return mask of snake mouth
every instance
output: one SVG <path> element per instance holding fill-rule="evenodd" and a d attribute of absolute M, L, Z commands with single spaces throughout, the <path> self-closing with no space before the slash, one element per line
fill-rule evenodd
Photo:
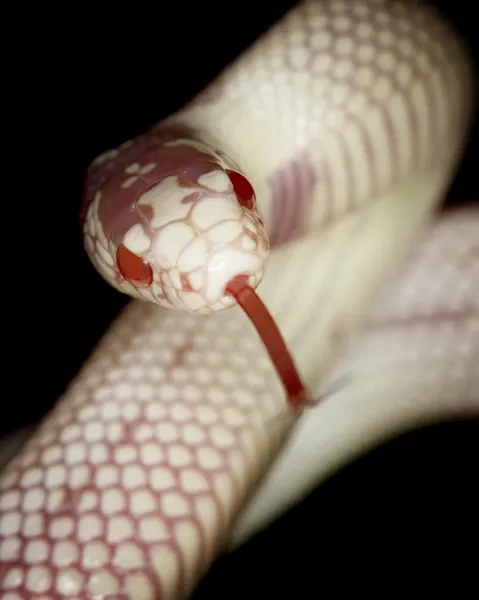
<path fill-rule="evenodd" d="M 247 280 L 249 286 L 253 289 L 257 288 L 263 277 L 264 269 L 264 265 L 262 259 L 257 254 L 244 252 L 239 249 L 233 248 L 224 248 L 219 252 L 215 253 L 210 259 L 205 270 L 205 285 L 203 293 L 207 303 L 212 304 L 221 299 L 231 298 L 231 294 L 228 293 L 230 282 L 238 280 Z"/>
<path fill-rule="evenodd" d="M 228 283 L 225 289 L 224 296 L 231 297 L 238 301 L 238 295 L 247 287 L 254 290 L 250 284 L 251 275 L 247 273 L 241 273 L 234 276 Z"/>

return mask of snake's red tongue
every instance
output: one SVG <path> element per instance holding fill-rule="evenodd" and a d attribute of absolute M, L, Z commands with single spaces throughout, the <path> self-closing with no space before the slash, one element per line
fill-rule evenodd
<path fill-rule="evenodd" d="M 268 310 L 254 290 L 247 283 L 247 276 L 240 275 L 231 280 L 227 287 L 227 292 L 234 297 L 250 319 L 255 327 L 265 346 L 282 381 L 288 396 L 289 403 L 296 411 L 307 405 L 314 405 L 315 401 L 312 395 L 302 382 L 295 364 L 278 327 Z"/>

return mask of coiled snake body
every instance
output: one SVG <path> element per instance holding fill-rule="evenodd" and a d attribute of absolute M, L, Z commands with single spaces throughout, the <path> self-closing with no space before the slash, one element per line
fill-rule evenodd
<path fill-rule="evenodd" d="M 430 218 L 444 196 L 461 155 L 469 124 L 472 81 L 468 59 L 453 30 L 431 9 L 418 3 L 378 0 L 307 1 L 293 10 L 189 105 L 143 135 L 95 159 L 86 178 L 83 213 L 86 251 L 101 274 L 113 285 L 136 298 L 114 324 L 58 404 L 2 475 L 0 505 L 0 557 L 4 566 L 0 588 L 4 598 L 178 598 L 187 596 L 232 532 L 238 543 L 304 494 L 313 483 L 380 440 L 419 423 L 478 410 L 479 312 L 478 236 L 479 214 L 474 210 L 458 212 L 433 223 Z M 325 404 L 291 417 L 283 387 L 254 328 L 226 290 L 228 281 L 241 274 L 259 293 L 279 326 L 307 387 L 318 392 L 344 374 L 351 380 Z M 397 284 L 380 299 L 377 295 L 410 253 L 409 264 Z M 269 471 L 266 482 L 243 508 L 282 445 L 288 449 Z"/>

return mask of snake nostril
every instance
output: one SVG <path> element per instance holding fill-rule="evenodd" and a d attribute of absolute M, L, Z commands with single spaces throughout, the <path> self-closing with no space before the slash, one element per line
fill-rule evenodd
<path fill-rule="evenodd" d="M 254 190 L 247 178 L 239 172 L 231 170 L 226 170 L 227 173 L 233 185 L 234 191 L 239 203 L 244 207 L 251 210 L 255 209 L 256 206 L 256 202 Z"/>
<path fill-rule="evenodd" d="M 137 256 L 122 244 L 118 246 L 116 255 L 117 265 L 122 276 L 134 286 L 144 288 L 150 286 L 153 280 L 153 272 L 151 267 L 147 261 Z"/>

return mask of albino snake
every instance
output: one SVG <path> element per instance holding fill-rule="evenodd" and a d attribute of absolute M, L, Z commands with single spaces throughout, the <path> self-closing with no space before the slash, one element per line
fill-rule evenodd
<path fill-rule="evenodd" d="M 472 78 L 468 58 L 454 32 L 433 10 L 413 2 L 374 0 L 306 2 L 293 10 L 189 105 L 142 136 L 97 158 L 87 174 L 83 211 L 86 248 L 96 267 L 109 282 L 143 301 L 132 303 L 114 324 L 57 405 L 3 473 L 0 482 L 0 590 L 4 600 L 62 598 L 173 599 L 186 597 L 230 537 L 238 544 L 299 499 L 310 487 L 372 445 L 421 423 L 479 411 L 479 393 L 479 212 L 471 208 L 433 222 L 434 211 L 446 192 L 465 144 L 470 119 Z M 306 385 L 317 394 L 346 374 L 349 382 L 319 407 L 292 414 L 283 386 L 256 332 L 239 306 L 217 311 L 235 301 L 224 290 L 232 277 L 246 272 L 280 328 Z M 393 288 L 385 287 L 407 258 L 410 262 Z M 253 209 L 249 180 L 268 233 Z M 274 465 L 272 461 L 284 443 L 288 449 Z M 256 489 L 269 466 L 268 479 Z M 267 238 L 273 249 L 267 259 Z"/>

